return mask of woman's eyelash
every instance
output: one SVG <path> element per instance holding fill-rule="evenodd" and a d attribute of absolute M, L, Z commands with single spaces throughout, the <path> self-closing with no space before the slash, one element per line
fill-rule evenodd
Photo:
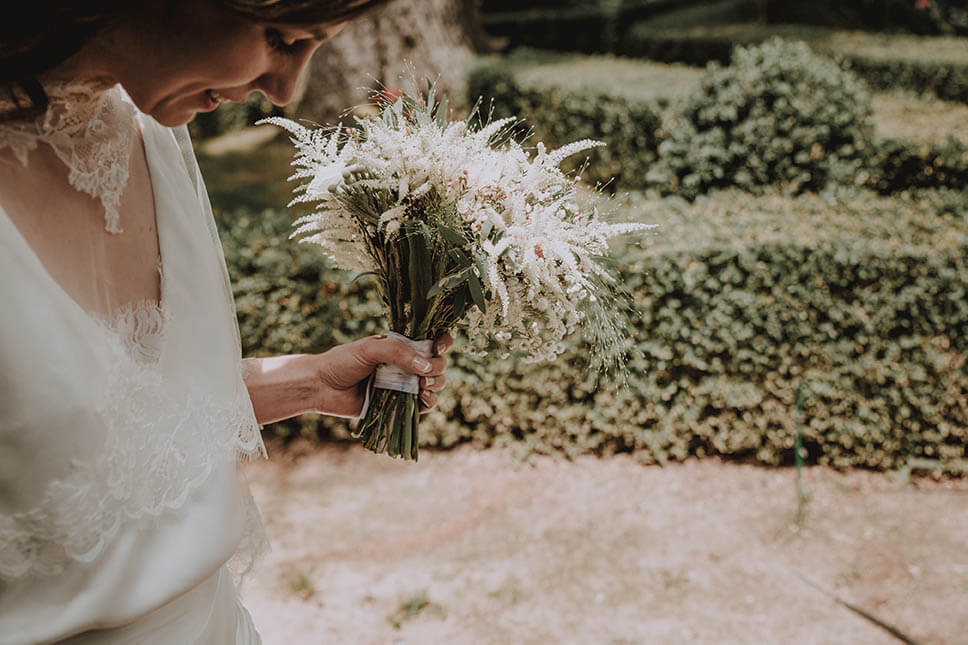
<path fill-rule="evenodd" d="M 286 41 L 283 35 L 278 29 L 272 28 L 267 28 L 265 31 L 266 40 L 272 50 L 289 55 L 294 54 L 297 48 L 295 44 L 286 42 Z"/>

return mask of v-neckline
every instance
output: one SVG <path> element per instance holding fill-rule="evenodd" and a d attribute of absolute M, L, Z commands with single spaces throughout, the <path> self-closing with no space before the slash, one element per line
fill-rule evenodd
<path fill-rule="evenodd" d="M 118 333 L 116 326 L 119 320 L 134 310 L 146 307 L 160 312 L 163 318 L 168 310 L 168 288 L 166 276 L 165 253 L 161 228 L 164 219 L 159 208 L 161 202 L 157 190 L 157 169 L 153 167 L 152 154 L 149 148 L 149 138 L 145 127 L 150 127 L 149 118 L 145 118 L 137 110 L 134 115 L 137 124 L 136 141 L 140 141 L 152 197 L 154 216 L 154 227 L 157 240 L 158 255 L 156 267 L 159 274 L 158 283 L 158 301 L 148 298 L 131 300 L 122 304 L 106 317 L 97 312 L 89 311 L 78 302 L 50 272 L 47 267 L 5 210 L 0 205 L 0 214 L 25 249 L 28 256 L 44 279 L 63 300 L 85 320 L 112 333 Z"/>

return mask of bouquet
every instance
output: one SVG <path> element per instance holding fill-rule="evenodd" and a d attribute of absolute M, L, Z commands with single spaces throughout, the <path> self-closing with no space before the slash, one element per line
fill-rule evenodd
<path fill-rule="evenodd" d="M 298 220 L 293 236 L 319 246 L 338 267 L 376 277 L 387 312 L 389 328 L 426 356 L 434 338 L 462 323 L 471 342 L 497 343 L 532 360 L 553 360 L 565 350 L 564 339 L 580 329 L 587 335 L 594 362 L 603 365 L 622 361 L 627 316 L 616 304 L 620 288 L 605 262 L 609 238 L 649 228 L 642 224 L 605 222 L 595 205 L 580 206 L 575 181 L 558 168 L 564 158 L 603 144 L 587 139 L 550 152 L 539 142 L 533 157 L 509 135 L 519 121 L 510 117 L 475 128 L 471 120 L 448 122 L 446 101 L 436 102 L 432 84 L 424 96 L 384 95 L 376 115 L 357 118 L 351 127 L 308 128 L 282 117 L 262 120 L 288 130 L 296 150 L 292 180 L 300 181 L 293 203 L 311 203 L 315 212 Z M 372 451 L 417 460 L 418 451 L 418 378 L 381 365 L 370 384 L 368 402 L 354 434 Z"/>

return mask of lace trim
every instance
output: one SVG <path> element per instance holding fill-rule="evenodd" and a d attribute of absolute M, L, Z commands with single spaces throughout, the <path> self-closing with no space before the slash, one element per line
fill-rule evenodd
<path fill-rule="evenodd" d="M 119 334 L 116 365 L 99 410 L 106 437 L 97 458 L 91 461 L 73 460 L 70 475 L 49 484 L 43 501 L 30 511 L 0 517 L 0 579 L 20 578 L 29 574 L 59 575 L 70 562 L 93 562 L 116 536 L 123 523 L 161 515 L 164 511 L 181 508 L 218 465 L 266 454 L 246 390 L 239 373 L 236 396 L 228 405 L 192 392 L 173 397 L 152 359 L 158 360 L 154 350 L 147 349 L 162 341 L 166 312 L 148 302 L 120 313 L 115 328 Z M 251 563 L 265 548 L 265 537 L 254 502 L 247 500 L 245 539 L 234 561 Z"/>
<path fill-rule="evenodd" d="M 41 143 L 47 143 L 69 170 L 69 182 L 74 188 L 99 200 L 105 209 L 105 228 L 112 233 L 121 233 L 118 208 L 128 179 L 131 149 L 136 127 L 136 110 L 121 88 L 103 79 L 51 81 L 43 85 L 51 102 L 44 114 L 31 121 L 0 122 L 0 150 L 8 146 L 22 165 L 27 166 L 29 153 Z M 9 98 L 0 98 L 0 110 L 13 109 L 18 103 Z"/>
<path fill-rule="evenodd" d="M 160 359 L 165 330 L 170 319 L 170 315 L 167 309 L 149 299 L 128 304 L 120 308 L 110 322 L 104 325 L 117 336 L 130 356 L 139 363 L 146 365 L 157 363 Z"/>

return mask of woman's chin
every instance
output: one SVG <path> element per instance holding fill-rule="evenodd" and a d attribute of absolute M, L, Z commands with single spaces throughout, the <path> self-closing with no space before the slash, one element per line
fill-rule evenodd
<path fill-rule="evenodd" d="M 181 102 L 161 103 L 147 112 L 152 118 L 160 124 L 167 127 L 176 127 L 184 125 L 193 120 L 197 113 L 210 111 L 219 105 L 211 101 L 199 102 Z"/>
<path fill-rule="evenodd" d="M 185 125 L 194 119 L 196 111 L 185 111 L 180 114 L 173 114 L 169 112 L 159 113 L 151 113 L 150 116 L 162 126 L 171 127 L 177 127 Z"/>

